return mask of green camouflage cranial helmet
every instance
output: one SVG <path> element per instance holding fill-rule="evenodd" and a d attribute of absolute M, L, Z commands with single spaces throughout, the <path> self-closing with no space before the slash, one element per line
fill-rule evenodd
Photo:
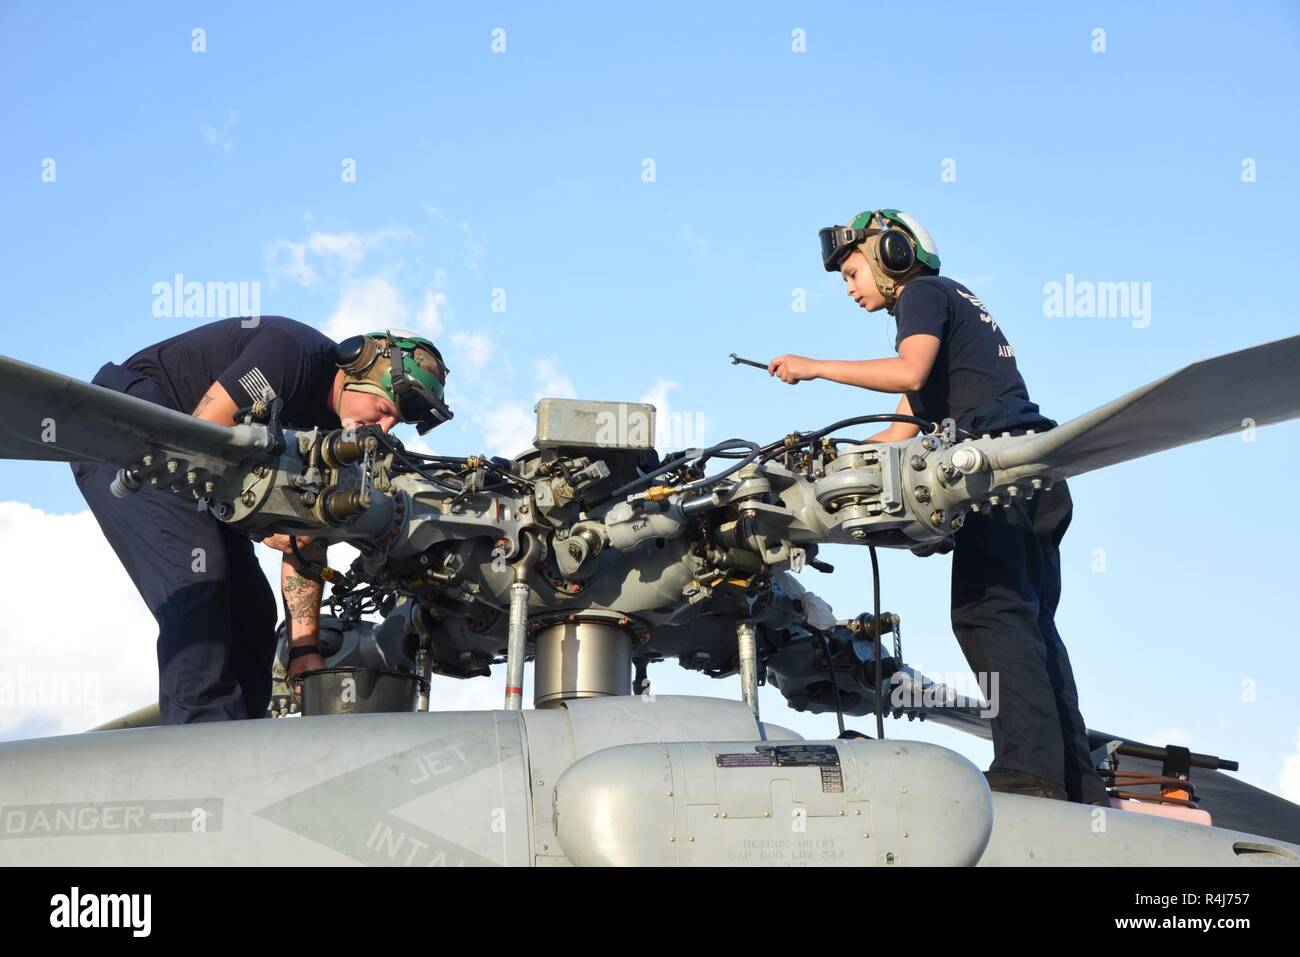
<path fill-rule="evenodd" d="M 430 340 L 403 330 L 382 330 L 347 339 L 338 346 L 339 364 L 346 375 L 343 388 L 386 396 L 397 408 L 402 421 L 415 424 L 420 435 L 453 417 L 444 400 L 445 381 L 449 371 L 439 351 Z"/>

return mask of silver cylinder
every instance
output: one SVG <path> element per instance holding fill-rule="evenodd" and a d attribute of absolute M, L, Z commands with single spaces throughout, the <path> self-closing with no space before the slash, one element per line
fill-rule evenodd
<path fill-rule="evenodd" d="M 539 629 L 534 638 L 534 706 L 538 708 L 557 707 L 567 699 L 631 694 L 632 637 L 624 628 L 595 622 L 566 622 Z"/>
<path fill-rule="evenodd" d="M 526 583 L 516 582 L 510 586 L 510 607 L 508 625 L 507 672 L 505 703 L 505 710 L 521 710 L 525 659 L 525 646 L 527 634 L 527 619 L 530 588 Z"/>
<path fill-rule="evenodd" d="M 738 659 L 743 699 L 758 718 L 759 712 L 757 677 L 756 638 L 755 623 L 751 620 L 741 620 L 737 625 Z"/>

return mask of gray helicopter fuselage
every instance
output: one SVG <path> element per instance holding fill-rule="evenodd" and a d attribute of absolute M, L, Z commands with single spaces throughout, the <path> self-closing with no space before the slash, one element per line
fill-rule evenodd
<path fill-rule="evenodd" d="M 626 696 L 572 700 L 557 708 L 520 711 L 440 712 L 313 717 L 98 732 L 0 744 L 0 865 L 557 865 L 750 866 L 1095 864 L 1099 865 L 1297 863 L 1300 847 L 1219 828 L 1049 800 L 990 793 L 980 772 L 962 756 L 932 744 L 900 740 L 805 741 L 779 726 L 760 724 L 742 702 L 706 698 Z"/>

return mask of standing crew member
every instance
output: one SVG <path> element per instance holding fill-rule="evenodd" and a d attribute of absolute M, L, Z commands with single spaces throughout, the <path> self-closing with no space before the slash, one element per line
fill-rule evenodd
<path fill-rule="evenodd" d="M 256 558 L 251 540 L 176 494 L 146 486 L 122 499 L 109 492 L 116 470 L 103 464 L 73 463 L 77 485 L 114 550 L 158 623 L 159 705 L 163 724 L 264 717 L 271 695 L 276 619 L 275 599 Z M 122 364 L 106 363 L 91 382 L 225 426 L 234 425 L 236 410 L 258 401 L 283 400 L 280 424 L 299 429 L 334 429 L 376 425 L 387 432 L 399 421 L 414 423 L 422 434 L 452 416 L 442 399 L 448 369 L 431 341 L 395 330 L 356 336 L 338 345 L 315 329 L 289 318 L 268 316 L 255 319 L 230 318 L 206 324 L 140 350 Z M 322 582 L 301 572 L 286 534 L 266 538 L 264 542 L 286 553 L 280 578 L 290 647 L 289 675 L 324 666 L 317 642 Z M 298 537 L 303 559 L 324 563 L 326 542 Z"/>
<path fill-rule="evenodd" d="M 986 774 L 992 789 L 1088 803 L 1108 804 L 1104 785 L 1093 764 L 1068 654 L 1053 621 L 1061 590 L 1059 545 L 1072 517 L 1072 500 L 1064 480 L 1028 500 L 1012 499 L 1008 508 L 968 514 L 954 538 L 951 591 L 951 622 L 960 647 L 974 672 L 999 675 L 999 711 L 991 720 L 995 759 Z M 949 421 L 974 434 L 1042 432 L 1055 426 L 1030 399 L 1010 344 L 981 301 L 960 283 L 939 275 L 940 261 L 932 238 L 918 222 L 899 210 L 884 209 L 860 213 L 849 224 L 820 230 L 824 268 L 842 273 L 850 297 L 869 312 L 885 308 L 897 319 L 896 357 L 868 360 L 818 360 L 787 354 L 771 360 L 768 372 L 791 384 L 819 378 L 901 396 L 896 412 L 939 422 Z M 895 423 L 868 441 L 891 442 L 912 438 L 919 430 L 915 424 Z"/>

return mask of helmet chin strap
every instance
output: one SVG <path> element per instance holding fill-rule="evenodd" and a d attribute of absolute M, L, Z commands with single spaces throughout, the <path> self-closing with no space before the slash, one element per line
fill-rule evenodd
<path fill-rule="evenodd" d="M 336 375 L 335 380 L 338 384 L 333 397 L 333 407 L 337 416 L 341 419 L 341 396 L 346 387 L 347 381 L 347 377 L 345 373 L 340 370 Z"/>
<path fill-rule="evenodd" d="M 887 312 L 892 316 L 896 306 L 901 287 L 907 283 L 917 271 L 919 266 L 915 265 L 903 276 L 891 276 L 884 268 L 880 260 L 879 247 L 881 233 L 874 233 L 857 247 L 863 254 L 866 259 L 874 280 L 885 301 Z"/>
<path fill-rule="evenodd" d="M 865 257 L 874 280 L 885 301 L 887 312 L 892 315 L 897 302 L 897 281 L 885 271 L 879 257 L 879 247 L 880 233 L 875 233 L 869 237 L 857 247 Z"/>

